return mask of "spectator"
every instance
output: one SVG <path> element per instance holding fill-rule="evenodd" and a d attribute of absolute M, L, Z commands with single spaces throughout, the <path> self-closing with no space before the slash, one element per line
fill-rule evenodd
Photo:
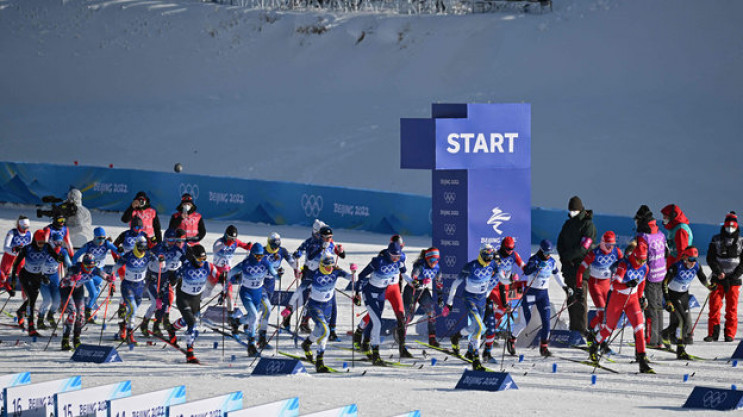
<path fill-rule="evenodd" d="M 719 234 L 714 236 L 710 243 L 706 260 L 712 271 L 711 284 L 716 285 L 710 294 L 709 305 L 708 336 L 704 338 L 705 342 L 717 341 L 720 333 L 720 315 L 724 297 L 725 303 L 725 318 L 724 341 L 733 342 L 737 329 L 737 309 L 739 292 L 742 281 L 743 267 L 743 239 L 740 235 L 736 214 L 732 211 L 726 215 L 724 223 Z"/>
<path fill-rule="evenodd" d="M 93 237 L 92 216 L 88 209 L 83 206 L 82 201 L 82 194 L 79 189 L 71 188 L 67 195 L 67 201 L 73 204 L 76 209 L 74 214 L 67 217 L 67 226 L 69 230 L 70 238 L 74 249 L 78 249 L 94 238 Z"/>
<path fill-rule="evenodd" d="M 645 243 L 648 247 L 648 259 L 649 273 L 644 293 L 648 306 L 645 312 L 646 322 L 646 338 L 650 347 L 657 348 L 662 346 L 661 332 L 663 328 L 663 291 L 662 284 L 667 272 L 666 253 L 666 237 L 659 229 L 651 211 L 648 206 L 642 205 L 638 210 L 634 218 L 637 232 L 636 241 Z"/>
<path fill-rule="evenodd" d="M 591 249 L 592 244 L 596 237 L 597 231 L 592 221 L 592 210 L 586 211 L 581 200 L 578 196 L 573 196 L 568 202 L 569 218 L 564 224 L 558 237 L 557 248 L 561 263 L 561 271 L 566 285 L 572 290 L 574 299 L 570 300 L 568 309 L 570 322 L 569 328 L 579 332 L 583 335 L 587 335 L 587 304 L 585 294 L 589 279 L 584 276 L 581 280 L 581 288 L 577 288 L 577 272 L 581 263 Z M 571 302 L 576 299 L 576 302 Z"/>
<path fill-rule="evenodd" d="M 667 235 L 667 241 L 670 253 L 667 259 L 667 267 L 681 260 L 681 255 L 687 247 L 693 244 L 693 235 L 689 225 L 689 220 L 678 206 L 674 204 L 670 204 L 661 209 L 664 227 L 668 230 Z"/>
<path fill-rule="evenodd" d="M 122 222 L 129 223 L 131 228 L 131 221 L 133 217 L 138 217 L 142 220 L 143 226 L 143 230 L 150 238 L 154 239 L 156 243 L 162 243 L 162 236 L 161 227 L 157 211 L 151 206 L 151 202 L 145 191 L 139 191 L 136 195 L 130 206 L 126 209 L 121 218 Z"/>
<path fill-rule="evenodd" d="M 202 216 L 196 212 L 197 208 L 194 203 L 193 198 L 190 194 L 186 193 L 182 195 L 180 204 L 177 207 L 176 211 L 170 218 L 168 229 L 175 230 L 180 228 L 186 232 L 186 242 L 190 245 L 194 245 L 200 242 L 206 236 L 206 230 Z"/>

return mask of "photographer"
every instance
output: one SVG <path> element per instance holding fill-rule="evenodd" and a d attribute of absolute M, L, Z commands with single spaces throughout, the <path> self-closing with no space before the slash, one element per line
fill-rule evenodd
<path fill-rule="evenodd" d="M 92 218 L 90 212 L 82 204 L 82 195 L 81 191 L 75 188 L 71 188 L 67 195 L 67 200 L 63 200 L 53 196 L 46 196 L 42 197 L 42 202 L 51 204 L 51 210 L 37 209 L 37 217 L 50 217 L 54 219 L 64 217 L 70 233 L 70 241 L 75 248 L 79 248 L 93 238 L 92 223 Z"/>
<path fill-rule="evenodd" d="M 137 217 L 142 220 L 144 232 L 151 238 L 155 239 L 156 243 L 162 243 L 162 238 L 161 227 L 157 211 L 151 206 L 151 202 L 145 191 L 139 191 L 136 195 L 130 206 L 126 209 L 121 218 L 122 222 L 131 224 L 132 218 Z"/>

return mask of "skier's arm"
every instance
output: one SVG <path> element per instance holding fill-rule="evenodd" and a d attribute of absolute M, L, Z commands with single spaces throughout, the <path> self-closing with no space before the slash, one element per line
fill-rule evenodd
<path fill-rule="evenodd" d="M 15 254 L 15 250 L 14 252 L 12 245 L 13 235 L 13 230 L 9 230 L 7 234 L 5 239 L 4 246 L 4 252 L 10 254 Z"/>
<path fill-rule="evenodd" d="M 158 216 L 157 213 L 156 213 L 153 219 L 153 223 L 152 224 L 155 238 L 158 244 L 162 242 L 162 234 L 160 221 Z"/>

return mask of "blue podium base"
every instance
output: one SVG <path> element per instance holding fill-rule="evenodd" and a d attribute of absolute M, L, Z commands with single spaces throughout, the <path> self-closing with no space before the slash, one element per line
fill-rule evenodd
<path fill-rule="evenodd" d="M 519 389 L 509 373 L 476 371 L 472 370 L 465 370 L 459 381 L 455 387 L 455 389 L 475 390 L 496 392 L 497 391 L 503 391 L 511 389 Z"/>
<path fill-rule="evenodd" d="M 114 362 L 123 362 L 115 347 L 109 346 L 102 346 L 82 344 L 77 347 L 71 359 L 71 360 L 81 362 L 105 363 Z"/>

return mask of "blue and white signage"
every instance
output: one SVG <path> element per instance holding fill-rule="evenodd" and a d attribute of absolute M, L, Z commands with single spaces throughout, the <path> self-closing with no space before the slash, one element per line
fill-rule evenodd
<path fill-rule="evenodd" d="M 68 378 L 38 383 L 4 388 L 4 410 L 3 417 L 46 417 L 54 414 L 54 394 L 79 390 L 81 389 L 81 376 L 76 376 Z"/>
<path fill-rule="evenodd" d="M 299 397 L 294 397 L 288 399 L 266 404 L 256 406 L 237 411 L 228 412 L 226 417 L 255 417 L 259 416 L 264 417 L 295 417 L 299 416 Z"/>
<path fill-rule="evenodd" d="M 415 410 L 407 413 L 395 416 L 393 417 L 421 417 L 422 415 L 420 411 L 419 410 Z"/>
<path fill-rule="evenodd" d="M 23 373 L 12 374 L 0 375 L 0 405 L 2 408 L 0 411 L 0 416 L 4 415 L 4 388 L 22 385 L 26 385 L 31 383 L 31 377 L 30 372 L 21 372 Z"/>
<path fill-rule="evenodd" d="M 167 412 L 167 417 L 226 417 L 228 412 L 242 409 L 243 405 L 243 395 L 242 391 L 237 391 L 229 394 L 187 403 L 178 405 L 173 405 L 168 407 Z"/>
<path fill-rule="evenodd" d="M 469 370 L 465 370 L 462 376 L 454 389 L 489 391 L 493 392 L 498 391 L 503 391 L 518 388 L 509 373 L 497 372 L 488 372 Z"/>
<path fill-rule="evenodd" d="M 356 404 L 352 404 L 346 406 L 329 410 L 308 414 L 304 415 L 307 417 L 357 417 L 358 411 Z"/>
<path fill-rule="evenodd" d="M 73 391 L 55 394 L 55 413 L 50 416 L 65 417 L 107 417 L 108 401 L 131 396 L 131 381 L 124 381 L 118 383 Z"/>
<path fill-rule="evenodd" d="M 108 413 L 107 417 L 135 417 L 139 416 L 154 417 L 165 417 L 167 412 L 167 408 L 172 405 L 185 403 L 186 399 L 186 387 L 182 385 L 168 389 L 119 399 L 108 400 Z"/>

